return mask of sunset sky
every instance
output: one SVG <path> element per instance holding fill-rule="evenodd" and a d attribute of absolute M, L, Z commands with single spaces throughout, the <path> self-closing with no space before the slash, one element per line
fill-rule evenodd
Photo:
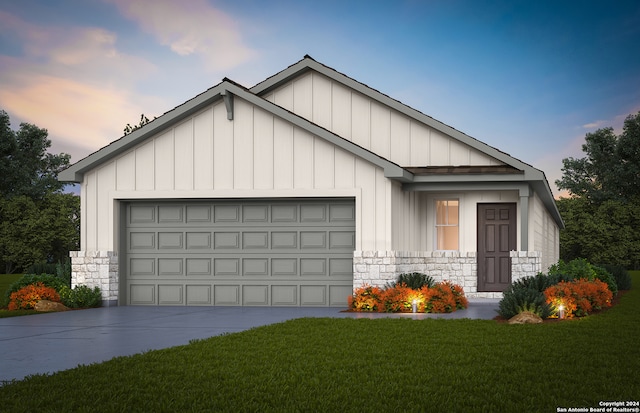
<path fill-rule="evenodd" d="M 625 116 L 640 111 L 640 4 L 637 0 L 571 1 L 400 1 L 368 1 L 123 0 L 0 0 L 0 109 L 9 113 L 15 130 L 24 121 L 48 129 L 53 153 L 70 152 L 73 163 L 120 137 L 126 123 L 137 124 L 142 112 L 152 120 L 228 77 L 248 88 L 301 59 L 305 54 L 412 107 L 544 171 L 556 195 L 555 180 L 561 177 L 562 158 L 583 156 L 581 148 L 586 133 L 611 125 L 619 134 Z"/>

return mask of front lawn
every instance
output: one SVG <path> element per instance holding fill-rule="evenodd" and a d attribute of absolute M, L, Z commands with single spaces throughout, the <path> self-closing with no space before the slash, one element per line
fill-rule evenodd
<path fill-rule="evenodd" d="M 510 325 L 487 320 L 395 319 L 301 319 L 195 342 L 185 346 L 114 359 L 105 363 L 80 367 L 48 376 L 40 375 L 0 387 L 0 410 L 9 412 L 56 411 L 96 412 L 101 411 L 228 411 L 232 412 L 301 411 L 442 412 L 469 411 L 522 412 L 526 411 L 555 412 L 560 407 L 599 407 L 599 401 L 630 401 L 639 399 L 637 375 L 640 370 L 640 292 L 636 289 L 624 294 L 617 305 L 603 313 L 580 319 L 534 325 Z M 640 285 L 640 273 L 634 273 L 634 285 Z"/>

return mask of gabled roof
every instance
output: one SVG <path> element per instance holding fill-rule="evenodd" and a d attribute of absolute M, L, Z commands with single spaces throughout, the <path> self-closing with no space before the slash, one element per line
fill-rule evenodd
<path fill-rule="evenodd" d="M 227 110 L 228 118 L 233 120 L 233 100 L 236 96 L 315 135 L 341 148 L 382 168 L 386 177 L 402 182 L 407 190 L 418 190 L 426 186 L 439 187 L 441 183 L 460 187 L 482 183 L 491 183 L 496 188 L 505 183 L 526 182 L 532 186 L 560 227 L 564 226 L 545 176 L 543 172 L 499 150 L 473 138 L 341 73 L 318 62 L 307 55 L 302 60 L 248 89 L 226 78 L 220 83 L 129 134 L 124 136 L 72 165 L 59 174 L 59 180 L 65 182 L 81 182 L 85 173 L 125 152 L 161 131 L 176 124 L 208 106 L 224 99 Z M 261 97 L 273 90 L 310 70 L 315 71 L 360 93 L 429 126 L 458 141 L 490 156 L 511 167 L 513 173 L 455 173 L 419 173 L 400 166 L 292 112 Z"/>

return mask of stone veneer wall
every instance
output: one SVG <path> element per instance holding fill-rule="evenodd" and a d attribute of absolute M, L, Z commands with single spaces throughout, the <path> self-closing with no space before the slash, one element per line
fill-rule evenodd
<path fill-rule="evenodd" d="M 353 286 L 354 290 L 365 285 L 383 287 L 388 283 L 396 280 L 397 276 L 403 273 L 419 272 L 432 276 L 436 282 L 447 280 L 463 287 L 465 294 L 468 298 L 502 298 L 502 292 L 477 292 L 477 252 L 441 251 L 419 251 L 415 252 L 399 251 L 355 251 L 353 260 L 354 266 L 354 279 Z M 534 275 L 541 270 L 541 252 L 511 251 L 512 269 L 512 280 L 514 281 L 523 277 Z"/>
<path fill-rule="evenodd" d="M 78 285 L 85 285 L 91 288 L 98 287 L 100 288 L 102 295 L 103 306 L 112 306 L 118 304 L 119 284 L 119 270 L 117 253 L 113 251 L 70 251 L 72 270 L 72 288 Z"/>

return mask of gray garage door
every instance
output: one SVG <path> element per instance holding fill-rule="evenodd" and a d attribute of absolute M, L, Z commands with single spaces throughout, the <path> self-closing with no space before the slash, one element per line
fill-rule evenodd
<path fill-rule="evenodd" d="M 153 202 L 133 202 L 127 203 L 120 274 L 123 294 L 127 303 L 133 305 L 218 305 L 293 306 L 346 306 L 347 297 L 351 294 L 353 277 L 352 258 L 355 247 L 355 208 L 353 199 L 323 199 L 299 200 L 253 200 Z"/>

